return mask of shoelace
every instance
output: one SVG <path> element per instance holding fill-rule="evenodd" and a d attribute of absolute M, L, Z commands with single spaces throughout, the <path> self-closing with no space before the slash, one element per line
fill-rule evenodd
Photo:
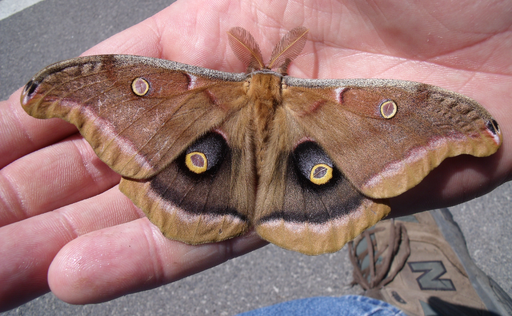
<path fill-rule="evenodd" d="M 349 257 L 354 267 L 352 284 L 359 284 L 364 290 L 375 289 L 379 289 L 392 281 L 397 274 L 403 267 L 410 253 L 409 238 L 405 226 L 401 223 L 390 220 L 389 238 L 386 242 L 380 239 L 377 251 L 376 250 L 377 244 L 376 239 L 371 237 L 377 232 L 385 230 L 383 227 L 370 229 L 362 233 L 360 238 L 354 246 L 354 241 L 348 242 L 349 250 Z M 356 253 L 359 244 L 364 241 L 367 243 L 367 248 L 359 254 Z M 369 258 L 369 264 L 367 268 L 362 269 L 362 262 L 367 255 Z M 400 247 L 404 247 L 402 254 L 398 258 L 396 255 Z M 392 262 L 395 257 L 398 261 L 395 264 L 393 270 L 391 271 Z"/>

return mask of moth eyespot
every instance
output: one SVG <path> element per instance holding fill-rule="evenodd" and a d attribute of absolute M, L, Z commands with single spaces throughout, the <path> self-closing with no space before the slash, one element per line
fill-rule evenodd
<path fill-rule="evenodd" d="M 314 184 L 321 185 L 326 183 L 332 178 L 333 174 L 332 175 L 333 169 L 329 166 L 325 164 L 318 164 L 314 166 L 313 165 L 310 176 L 310 181 L 314 183 Z"/>
<path fill-rule="evenodd" d="M 293 158 L 295 165 L 302 176 L 310 182 L 317 185 L 323 185 L 328 183 L 334 176 L 334 165 L 332 161 L 319 145 L 312 141 L 307 141 L 298 145 L 294 151 Z"/>
<path fill-rule="evenodd" d="M 138 96 L 143 96 L 147 94 L 149 90 L 149 82 L 144 79 L 139 77 L 133 80 L 132 83 L 131 88 L 132 86 L 132 91 Z"/>
<path fill-rule="evenodd" d="M 204 153 L 198 152 L 191 152 L 186 155 L 185 161 L 186 165 L 189 169 L 191 171 L 197 174 L 204 173 L 207 169 L 208 164 L 206 155 Z"/>
<path fill-rule="evenodd" d="M 199 139 L 188 148 L 185 153 L 184 162 L 187 169 L 196 174 L 201 174 L 221 164 L 226 152 L 227 145 L 224 139 L 220 134 L 214 133 L 210 133 Z"/>
<path fill-rule="evenodd" d="M 394 117 L 396 115 L 397 111 L 397 105 L 394 101 L 390 100 L 384 100 L 380 105 L 380 111 L 382 116 L 386 119 L 390 119 Z"/>

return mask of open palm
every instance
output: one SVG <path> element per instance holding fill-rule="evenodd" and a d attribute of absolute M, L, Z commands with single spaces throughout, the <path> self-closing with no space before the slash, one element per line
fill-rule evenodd
<path fill-rule="evenodd" d="M 111 38 L 89 50 L 86 54 L 118 53 L 157 57 L 224 71 L 244 72 L 245 68 L 230 51 L 225 32 L 234 26 L 241 26 L 250 31 L 259 43 L 264 56 L 269 56 L 273 47 L 284 33 L 296 26 L 303 25 L 310 29 L 309 40 L 302 54 L 289 67 L 290 76 L 309 78 L 387 78 L 413 80 L 432 84 L 470 96 L 480 102 L 500 122 L 505 142 L 497 154 L 487 158 L 459 157 L 447 160 L 417 187 L 392 200 L 393 216 L 414 212 L 433 207 L 450 205 L 489 191 L 509 179 L 511 162 L 508 142 L 512 141 L 508 122 L 512 121 L 507 107 L 512 99 L 512 35 L 512 2 L 455 2 L 452 7 L 424 1 L 389 1 L 381 3 L 353 1 L 272 2 L 204 1 L 178 2 L 151 18 Z M 162 285 L 203 270 L 266 244 L 253 233 L 218 244 L 191 246 L 166 239 L 117 188 L 120 177 L 101 162 L 72 126 L 60 120 L 41 121 L 28 116 L 19 105 L 20 90 L 1 104 L 0 141 L 0 203 L 0 256 L 2 260 L 0 267 L 0 309 L 7 309 L 51 290 L 60 298 L 71 303 L 88 303 L 104 301 L 129 293 Z"/>

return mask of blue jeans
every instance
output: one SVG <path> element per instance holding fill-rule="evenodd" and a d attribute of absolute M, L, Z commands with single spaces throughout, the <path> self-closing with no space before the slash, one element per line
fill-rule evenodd
<path fill-rule="evenodd" d="M 326 316 L 370 316 L 407 316 L 397 308 L 385 302 L 371 298 L 360 296 L 350 295 L 339 297 L 318 297 L 308 298 L 290 301 L 254 310 L 237 315 L 240 316 L 294 316 L 298 315 L 305 316 L 315 316 L 319 315 Z"/>

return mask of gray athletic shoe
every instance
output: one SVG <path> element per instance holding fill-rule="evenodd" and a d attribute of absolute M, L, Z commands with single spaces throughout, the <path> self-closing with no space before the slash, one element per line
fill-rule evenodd
<path fill-rule="evenodd" d="M 414 316 L 455 315 L 512 315 L 512 300 L 494 281 L 483 273 L 470 258 L 462 232 L 447 209 L 432 211 L 380 222 L 349 244 L 350 258 L 354 266 L 354 283 L 360 284 L 365 291 L 363 295 L 379 299 L 396 306 L 409 315 Z"/>

